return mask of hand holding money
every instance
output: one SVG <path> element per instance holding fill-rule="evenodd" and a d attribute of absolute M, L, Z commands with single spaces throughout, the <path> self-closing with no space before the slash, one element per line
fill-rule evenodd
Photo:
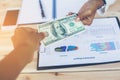
<path fill-rule="evenodd" d="M 76 22 L 75 20 L 76 16 L 76 14 L 75 14 L 68 16 L 64 18 L 59 19 L 51 22 L 40 24 L 38 26 L 38 32 L 46 32 L 47 33 L 47 37 L 43 40 L 44 45 L 46 46 L 53 43 L 65 38 L 66 38 L 72 35 L 85 30 L 85 28 L 82 23 L 83 22 L 78 21 L 80 22 Z"/>

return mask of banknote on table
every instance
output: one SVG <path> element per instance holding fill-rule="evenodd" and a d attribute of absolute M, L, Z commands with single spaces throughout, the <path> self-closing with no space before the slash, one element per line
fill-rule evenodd
<path fill-rule="evenodd" d="M 81 32 L 85 30 L 85 28 L 81 21 L 77 22 L 75 21 L 76 15 L 77 14 L 72 14 L 74 15 L 67 16 L 67 17 L 56 20 L 49 22 L 41 24 L 38 25 L 38 32 L 46 32 L 47 36 L 43 41 L 43 43 L 46 47 L 47 46 L 62 39 L 66 38 L 70 36 L 79 32 Z"/>

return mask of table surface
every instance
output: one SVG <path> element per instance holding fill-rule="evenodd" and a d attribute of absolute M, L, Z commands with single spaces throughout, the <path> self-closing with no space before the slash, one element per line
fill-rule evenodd
<path fill-rule="evenodd" d="M 36 51 L 34 57 L 34 58 L 32 62 L 26 66 L 18 77 L 17 80 L 68 80 L 66 79 L 73 80 L 104 80 L 119 80 L 120 78 L 120 63 L 106 64 L 102 65 L 88 66 L 80 67 L 70 68 L 55 70 L 41 72 L 36 70 L 37 62 L 37 56 Z M 0 60 L 4 58 L 9 52 L 13 50 L 13 46 L 11 40 L 11 39 L 12 34 L 13 36 L 14 30 L 4 31 L 0 30 Z M 22 0 L 14 0 L 14 3 L 13 0 L 0 0 L 0 25 L 1 27 L 3 17 L 5 14 L 6 9 L 15 8 L 20 8 L 22 3 Z M 117 16 L 120 20 L 120 9 L 119 4 L 120 6 L 120 0 L 117 0 L 115 4 L 110 7 L 108 11 L 107 11 L 103 17 L 110 16 Z M 32 27 L 36 28 L 36 27 L 35 23 L 34 25 L 23 25 L 22 27 L 26 26 L 28 27 Z M 96 17 L 100 17 L 97 13 L 96 16 Z"/>

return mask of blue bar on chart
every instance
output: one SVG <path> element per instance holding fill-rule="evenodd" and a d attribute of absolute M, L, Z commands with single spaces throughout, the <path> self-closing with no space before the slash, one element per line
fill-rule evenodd
<path fill-rule="evenodd" d="M 70 46 L 64 46 L 56 47 L 55 50 L 57 52 L 65 52 L 78 50 L 78 47 L 73 45 L 68 45 Z"/>
<path fill-rule="evenodd" d="M 116 49 L 115 46 L 114 42 L 105 42 L 101 43 L 93 43 L 90 45 L 91 49 L 91 51 L 106 51 L 115 50 Z"/>

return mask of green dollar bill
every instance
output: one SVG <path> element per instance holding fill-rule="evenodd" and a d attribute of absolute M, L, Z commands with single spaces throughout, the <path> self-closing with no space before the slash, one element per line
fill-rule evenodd
<path fill-rule="evenodd" d="M 59 19 L 54 21 L 41 24 L 38 25 L 38 32 L 46 32 L 47 33 L 47 37 L 43 40 L 44 45 L 46 46 L 51 44 L 60 40 L 68 37 L 72 35 L 85 30 L 85 28 L 81 21 L 77 22 L 75 21 L 76 15 L 75 13 L 74 15 L 68 16 L 64 18 Z"/>

